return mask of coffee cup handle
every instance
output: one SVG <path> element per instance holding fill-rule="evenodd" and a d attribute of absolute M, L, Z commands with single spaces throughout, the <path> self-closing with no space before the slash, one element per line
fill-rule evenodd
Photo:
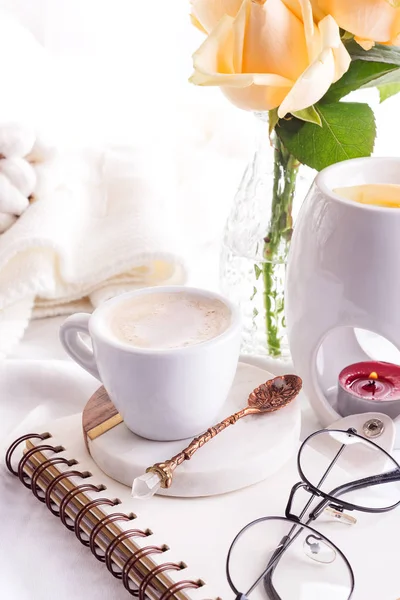
<path fill-rule="evenodd" d="M 90 336 L 89 329 L 89 322 L 90 314 L 84 313 L 77 313 L 67 318 L 65 322 L 61 325 L 60 332 L 60 339 L 64 348 L 74 361 L 96 378 L 101 381 L 97 367 L 93 351 L 83 342 L 79 335 L 80 333 L 84 333 Z"/>

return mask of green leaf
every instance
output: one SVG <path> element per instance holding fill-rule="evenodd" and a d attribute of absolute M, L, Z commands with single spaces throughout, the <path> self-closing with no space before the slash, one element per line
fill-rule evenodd
<path fill-rule="evenodd" d="M 256 264 L 255 263 L 254 268 L 256 280 L 258 280 L 260 276 L 262 273 L 262 269 Z"/>
<path fill-rule="evenodd" d="M 400 83 L 389 83 L 391 84 L 386 84 L 378 87 L 379 90 L 380 100 L 381 103 L 390 97 L 400 92 Z"/>
<path fill-rule="evenodd" d="M 339 103 L 317 105 L 317 109 L 320 114 L 322 122 L 322 128 L 312 123 L 304 123 L 297 119 L 280 121 L 276 131 L 288 151 L 300 162 L 312 168 L 320 170 L 332 164 L 351 158 L 370 156 L 373 149 L 376 132 L 374 116 L 373 112 L 367 104 L 338 102 Z"/>
<path fill-rule="evenodd" d="M 337 82 L 332 85 L 320 102 L 331 103 L 336 102 L 351 92 L 362 87 L 380 85 L 387 83 L 385 79 L 389 77 L 396 78 L 400 82 L 400 69 L 397 65 L 385 63 L 373 62 L 368 62 L 360 60 L 354 60 L 350 65 L 349 69 Z"/>
<path fill-rule="evenodd" d="M 344 30 L 340 30 L 341 32 L 341 40 L 344 41 L 352 40 L 354 37 L 354 35 L 353 34 L 349 32 Z"/>
<path fill-rule="evenodd" d="M 278 114 L 278 108 L 274 108 L 276 109 L 269 110 L 268 113 L 269 132 L 269 136 L 271 136 L 273 130 L 278 122 L 279 119 Z"/>
<path fill-rule="evenodd" d="M 321 118 L 318 112 L 314 106 L 307 107 L 309 108 L 301 110 L 292 113 L 295 117 L 303 121 L 313 123 L 318 125 L 322 128 L 322 123 Z"/>
<path fill-rule="evenodd" d="M 396 67 L 395 69 L 389 70 L 385 73 L 373 80 L 367 83 L 362 86 L 364 88 L 378 87 L 382 85 L 395 84 L 400 83 L 400 67 Z M 368 64 L 374 64 L 373 62 Z"/>
<path fill-rule="evenodd" d="M 358 44 L 354 40 L 344 41 L 344 43 L 353 60 L 359 60 L 375 62 L 382 62 L 400 66 L 400 47 L 394 46 L 389 46 L 377 44 L 368 51 L 365 50 Z"/>

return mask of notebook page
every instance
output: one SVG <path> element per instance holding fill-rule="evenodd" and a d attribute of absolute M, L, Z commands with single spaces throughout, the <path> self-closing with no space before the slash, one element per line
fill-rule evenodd
<path fill-rule="evenodd" d="M 51 444 L 62 444 L 66 449 L 65 456 L 79 461 L 79 468 L 93 472 L 93 482 L 107 485 L 107 496 L 121 498 L 122 504 L 117 508 L 123 512 L 134 511 L 138 516 L 134 527 L 152 529 L 154 536 L 151 543 L 160 544 L 167 543 L 171 549 L 162 555 L 160 562 L 183 560 L 189 567 L 183 578 L 203 579 L 207 587 L 187 591 L 193 599 L 222 597 L 231 599 L 232 593 L 225 579 L 225 563 L 227 551 L 233 538 L 246 523 L 261 516 L 283 516 L 290 489 L 299 480 L 295 458 L 270 479 L 245 489 L 224 495 L 205 498 L 183 499 L 157 496 L 149 500 L 132 499 L 129 489 L 113 481 L 97 468 L 86 451 L 81 430 L 81 414 L 52 422 L 41 430 L 52 432 Z M 393 514 L 379 515 L 356 514 L 358 522 L 355 528 L 338 523 L 319 519 L 315 526 L 326 535 L 346 553 L 353 567 L 357 582 L 354 600 L 396 600 L 395 590 L 400 591 L 400 585 L 389 563 L 398 562 L 400 553 L 384 552 L 384 541 L 390 539 L 391 529 L 400 523 L 399 515 Z M 371 547 L 371 530 L 373 526 L 376 541 L 383 540 L 381 545 Z M 261 585 L 252 598 L 265 598 Z M 182 574 L 171 572 L 170 576 L 173 581 L 182 579 Z M 300 598 L 298 589 L 293 588 L 293 600 Z M 372 549 L 367 556 L 358 549 L 367 547 Z M 366 583 L 364 575 L 367 563 L 370 576 Z M 375 595 L 373 590 L 374 580 L 380 592 Z M 382 594 L 382 585 L 386 587 L 390 595 Z M 385 582 L 382 584 L 382 573 L 385 573 Z M 322 459 L 315 453 L 315 461 Z M 391 572 L 395 579 L 390 579 Z M 251 561 L 251 555 L 246 560 Z M 304 494 L 301 499 L 306 500 Z"/>

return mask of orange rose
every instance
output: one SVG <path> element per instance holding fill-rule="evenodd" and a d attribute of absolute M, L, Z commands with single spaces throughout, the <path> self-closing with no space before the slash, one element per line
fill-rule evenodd
<path fill-rule="evenodd" d="M 220 86 L 225 95 L 237 106 L 246 110 L 265 111 L 278 107 L 279 117 L 307 108 L 319 100 L 326 92 L 332 83 L 339 79 L 349 67 L 350 58 L 340 39 L 339 28 L 334 19 L 328 15 L 317 24 L 314 19 L 310 0 L 212 0 L 193 0 L 192 4 L 194 21 L 210 34 L 193 57 L 194 73 L 190 80 L 197 85 Z"/>

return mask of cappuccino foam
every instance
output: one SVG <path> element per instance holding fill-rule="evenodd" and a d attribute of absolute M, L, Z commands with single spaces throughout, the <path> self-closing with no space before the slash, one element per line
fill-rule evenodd
<path fill-rule="evenodd" d="M 216 337 L 227 329 L 231 321 L 231 313 L 229 308 L 219 300 L 184 292 L 169 293 L 165 292 L 156 292 L 131 298 L 118 304 L 113 308 L 109 323 L 112 334 L 121 342 L 135 347 L 153 349 L 166 349 L 181 348 L 201 343 Z"/>

